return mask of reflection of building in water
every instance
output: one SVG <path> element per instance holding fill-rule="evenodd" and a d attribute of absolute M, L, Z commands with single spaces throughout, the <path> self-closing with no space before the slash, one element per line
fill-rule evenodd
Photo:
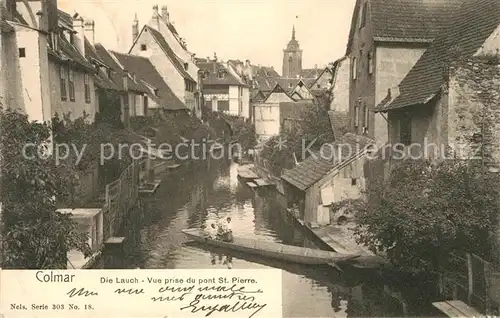
<path fill-rule="evenodd" d="M 234 193 L 238 187 L 239 186 L 238 173 L 238 165 L 234 164 L 231 164 L 229 168 L 229 186 L 232 193 Z"/>
<path fill-rule="evenodd" d="M 266 206 L 266 201 L 256 193 L 255 192 L 254 201 L 254 214 L 255 226 L 255 230 L 258 231 L 265 229 L 265 222 L 263 214 L 264 214 L 264 210 Z"/>

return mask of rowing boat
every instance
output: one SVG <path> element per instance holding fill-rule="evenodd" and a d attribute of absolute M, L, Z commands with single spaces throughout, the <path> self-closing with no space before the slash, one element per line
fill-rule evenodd
<path fill-rule="evenodd" d="M 314 249 L 294 246 L 254 239 L 238 237 L 233 237 L 234 241 L 230 243 L 218 240 L 207 238 L 204 234 L 203 230 L 197 229 L 186 229 L 181 232 L 193 240 L 211 245 L 235 250 L 290 262 L 313 265 L 317 265 L 328 264 L 333 262 L 337 263 L 344 262 L 354 259 L 360 256 L 356 254 L 342 254 L 334 252 Z"/>

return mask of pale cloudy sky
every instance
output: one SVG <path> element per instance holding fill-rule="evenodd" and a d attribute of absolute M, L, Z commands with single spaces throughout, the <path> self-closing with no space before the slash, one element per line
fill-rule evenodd
<path fill-rule="evenodd" d="M 322 66 L 344 55 L 355 0 L 58 0 L 59 8 L 71 14 L 76 11 L 86 17 L 94 19 L 96 24 L 96 41 L 105 44 L 108 48 L 126 51 L 131 46 L 131 27 L 135 12 L 138 16 L 140 27 L 148 22 L 152 14 L 153 4 L 167 5 L 173 22 L 181 37 L 186 39 L 188 49 L 199 57 L 213 56 L 215 51 L 220 59 L 249 59 L 252 64 L 271 65 L 281 73 L 283 50 L 291 37 L 292 24 L 296 26 L 296 37 L 303 50 L 303 68 L 312 68 L 316 64 Z"/>

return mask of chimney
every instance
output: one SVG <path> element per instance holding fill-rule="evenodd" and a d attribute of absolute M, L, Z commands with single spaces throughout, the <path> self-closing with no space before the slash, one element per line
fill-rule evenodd
<path fill-rule="evenodd" d="M 214 73 L 217 73 L 217 60 L 216 60 L 212 62 L 213 70 Z"/>
<path fill-rule="evenodd" d="M 217 62 L 217 55 L 215 51 L 214 54 L 214 61 Z"/>
<path fill-rule="evenodd" d="M 165 5 L 161 7 L 161 11 L 162 19 L 164 22 L 164 23 L 168 25 L 170 23 L 169 20 L 169 16 L 168 9 L 166 5 Z"/>
<path fill-rule="evenodd" d="M 135 15 L 132 26 L 132 42 L 134 42 L 138 35 L 139 31 L 139 22 L 137 16 L 137 14 L 135 14 Z"/>
<path fill-rule="evenodd" d="M 158 5 L 154 5 L 153 8 L 153 12 L 152 16 L 153 26 L 154 27 L 158 30 L 159 30 L 159 21 L 160 17 L 158 11 Z"/>
<path fill-rule="evenodd" d="M 89 41 L 92 46 L 94 46 L 95 42 L 95 24 L 94 20 L 86 20 L 84 24 L 84 32 L 85 36 Z"/>
<path fill-rule="evenodd" d="M 315 67 L 314 67 L 316 71 L 318 68 L 318 64 L 315 64 Z"/>
<path fill-rule="evenodd" d="M 74 36 L 74 45 L 80 53 L 84 56 L 85 56 L 84 34 L 84 22 L 83 18 L 77 15 L 73 19 L 73 29 L 77 32 Z"/>

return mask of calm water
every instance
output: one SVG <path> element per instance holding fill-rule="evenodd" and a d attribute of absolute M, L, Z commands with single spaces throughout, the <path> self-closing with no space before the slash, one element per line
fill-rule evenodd
<path fill-rule="evenodd" d="M 219 161 L 213 161 L 200 167 L 183 167 L 174 173 L 162 175 L 163 183 L 154 196 L 144 200 L 144 212 L 142 220 L 130 220 L 129 228 L 132 232 L 127 250 L 126 263 L 128 268 L 140 267 L 150 269 L 177 268 L 184 269 L 229 268 L 224 262 L 224 255 L 213 264 L 211 255 L 220 251 L 207 249 L 207 247 L 189 242 L 181 232 L 184 228 L 197 227 L 212 219 L 223 216 L 231 216 L 233 224 L 233 230 L 237 235 L 299 246 L 315 247 L 313 243 L 284 216 L 282 208 L 274 194 L 257 194 L 237 179 L 237 164 Z M 330 268 L 315 266 L 295 265 L 236 253 L 232 255 L 232 269 L 246 269 L 277 268 L 282 269 L 284 317 L 345 317 L 374 316 L 403 316 L 403 309 L 400 303 L 387 295 L 388 286 L 378 280 L 353 274 L 341 274 Z M 429 303 L 422 301 L 414 301 L 409 304 L 409 314 L 416 315 L 423 307 L 427 308 Z"/>

